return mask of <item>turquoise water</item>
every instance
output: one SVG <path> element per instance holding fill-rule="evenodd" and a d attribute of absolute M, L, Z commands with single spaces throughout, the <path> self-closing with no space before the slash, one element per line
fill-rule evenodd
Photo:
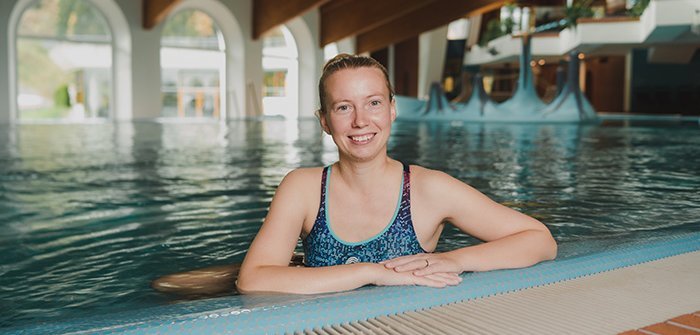
<path fill-rule="evenodd" d="M 193 268 L 241 261 L 247 247 L 261 223 L 276 186 L 286 172 L 295 167 L 325 165 L 338 159 L 332 141 L 323 137 L 315 121 L 293 123 L 271 120 L 212 124 L 159 124 L 151 123 L 0 126 L 0 310 L 0 327 L 20 326 L 39 321 L 53 321 L 173 303 L 173 298 L 152 292 L 148 285 L 155 276 Z M 637 239 L 700 230 L 700 129 L 697 124 L 666 124 L 662 126 L 618 122 L 600 125 L 534 125 L 435 123 L 396 123 L 389 145 L 390 154 L 397 159 L 445 171 L 465 181 L 500 202 L 534 216 L 546 223 L 562 246 L 560 256 L 564 258 Z M 438 246 L 441 251 L 475 242 L 449 229 Z"/>

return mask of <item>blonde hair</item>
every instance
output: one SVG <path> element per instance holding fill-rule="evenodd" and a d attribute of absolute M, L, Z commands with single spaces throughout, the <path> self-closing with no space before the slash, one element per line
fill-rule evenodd
<path fill-rule="evenodd" d="M 324 66 L 322 75 L 319 81 L 319 92 L 320 108 L 316 113 L 318 117 L 325 115 L 326 111 L 326 96 L 327 92 L 325 87 L 326 81 L 331 75 L 340 70 L 347 69 L 353 69 L 366 67 L 379 69 L 383 73 L 390 96 L 388 98 L 393 99 L 394 95 L 394 91 L 389 79 L 388 73 L 385 67 L 381 63 L 370 57 L 341 53 L 328 61 Z"/>

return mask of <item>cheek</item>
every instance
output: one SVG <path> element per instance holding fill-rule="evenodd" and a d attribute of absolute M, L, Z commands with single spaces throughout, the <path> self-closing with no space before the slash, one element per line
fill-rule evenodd
<path fill-rule="evenodd" d="M 341 115 L 334 115 L 330 114 L 326 119 L 326 128 L 330 131 L 336 131 L 338 130 L 347 127 L 344 125 L 349 124 L 349 122 L 345 116 Z"/>
<path fill-rule="evenodd" d="M 386 110 L 381 112 L 374 115 L 373 118 L 376 123 L 384 125 L 390 125 L 392 121 L 392 117 L 391 112 L 390 110 Z"/>

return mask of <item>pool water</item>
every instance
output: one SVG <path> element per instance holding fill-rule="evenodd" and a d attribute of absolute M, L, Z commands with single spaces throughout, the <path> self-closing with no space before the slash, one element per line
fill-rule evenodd
<path fill-rule="evenodd" d="M 294 167 L 327 165 L 338 159 L 334 145 L 313 120 L 294 122 L 269 120 L 232 122 L 228 124 L 131 123 L 76 125 L 34 125 L 0 126 L 0 311 L 0 328 L 124 311 L 173 303 L 173 298 L 151 291 L 149 282 L 160 275 L 205 266 L 240 262 L 263 219 L 277 184 Z M 442 170 L 468 183 L 499 202 L 544 221 L 560 244 L 561 259 L 631 241 L 700 230 L 700 128 L 697 123 L 668 123 L 660 126 L 616 121 L 595 125 L 425 123 L 396 122 L 388 148 L 392 157 L 411 163 Z M 478 242 L 448 228 L 437 249 L 446 250 Z"/>

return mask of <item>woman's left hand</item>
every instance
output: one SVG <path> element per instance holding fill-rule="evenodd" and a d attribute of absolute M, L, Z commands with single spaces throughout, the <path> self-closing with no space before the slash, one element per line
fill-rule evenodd
<path fill-rule="evenodd" d="M 439 273 L 452 273 L 459 274 L 463 272 L 459 263 L 443 253 L 421 253 L 419 254 L 411 255 L 399 257 L 381 262 L 387 269 L 392 269 L 397 272 L 413 272 L 414 275 L 419 276 L 424 276 Z"/>

